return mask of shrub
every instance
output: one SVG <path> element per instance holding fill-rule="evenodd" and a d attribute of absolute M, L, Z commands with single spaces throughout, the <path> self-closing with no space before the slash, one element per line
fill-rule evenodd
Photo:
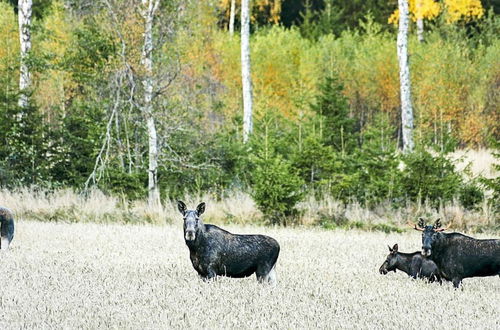
<path fill-rule="evenodd" d="M 436 207 L 442 202 L 450 201 L 457 196 L 462 185 L 463 181 L 461 176 L 456 171 L 454 164 L 442 154 L 438 154 L 434 156 L 429 152 L 423 149 L 419 149 L 412 153 L 404 155 L 402 159 L 405 165 L 401 175 L 401 188 L 406 197 L 413 201 L 419 201 L 429 200 L 432 205 Z"/>

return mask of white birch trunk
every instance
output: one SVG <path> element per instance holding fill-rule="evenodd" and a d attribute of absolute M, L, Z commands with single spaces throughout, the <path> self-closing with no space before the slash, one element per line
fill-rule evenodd
<path fill-rule="evenodd" d="M 29 69 L 26 62 L 26 59 L 31 49 L 31 27 L 32 5 L 32 0 L 18 0 L 18 18 L 19 28 L 20 50 L 20 77 L 19 84 L 20 96 L 17 104 L 22 108 L 28 107 L 28 101 L 27 90 L 31 84 L 31 77 Z"/>
<path fill-rule="evenodd" d="M 234 33 L 234 32 L 235 10 L 236 12 L 236 0 L 231 0 L 230 14 L 229 27 L 229 32 L 232 37 Z"/>
<path fill-rule="evenodd" d="M 416 21 L 417 29 L 417 35 L 419 42 L 424 42 L 424 23 L 421 11 L 422 4 L 422 0 L 418 0 L 416 1 L 416 5 L 417 23 Z"/>
<path fill-rule="evenodd" d="M 252 131 L 253 126 L 252 119 L 252 85 L 251 78 L 250 55 L 250 45 L 249 41 L 250 37 L 250 0 L 242 0 L 241 9 L 241 54 L 243 101 L 244 114 L 243 121 L 243 142 L 247 142 Z"/>
<path fill-rule="evenodd" d="M 418 21 L 416 22 L 417 26 L 417 35 L 419 42 L 424 42 L 424 22 L 422 18 L 416 20 Z"/>
<path fill-rule="evenodd" d="M 153 61 L 152 57 L 153 47 L 153 20 L 155 12 L 159 4 L 159 0 L 141 0 L 143 5 L 142 14 L 145 23 L 144 42 L 141 59 L 144 69 L 144 77 L 143 81 L 144 93 L 144 102 L 142 110 L 145 118 L 148 132 L 149 161 L 148 168 L 148 205 L 151 207 L 160 206 L 160 197 L 157 179 L 158 158 L 157 135 L 153 111 L 153 88 L 154 84 L 153 77 Z"/>
<path fill-rule="evenodd" d="M 408 38 L 409 16 L 408 0 L 398 0 L 399 10 L 399 29 L 397 39 L 397 53 L 399 62 L 400 76 L 400 87 L 401 101 L 402 123 L 403 152 L 407 153 L 412 151 L 414 146 L 413 139 L 413 114 L 411 101 L 410 72 L 408 58 Z"/>

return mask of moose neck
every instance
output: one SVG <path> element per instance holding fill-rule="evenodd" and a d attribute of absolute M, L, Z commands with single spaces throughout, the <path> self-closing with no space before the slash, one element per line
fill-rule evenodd
<path fill-rule="evenodd" d="M 450 244 L 449 236 L 450 234 L 439 232 L 441 233 L 437 233 L 437 237 L 433 243 L 432 242 L 431 251 L 432 251 L 430 257 L 429 255 L 429 259 L 436 261 L 436 256 L 437 257 L 441 256 L 442 248 L 447 245 Z M 440 259 L 441 258 L 437 258 L 439 261 Z"/>

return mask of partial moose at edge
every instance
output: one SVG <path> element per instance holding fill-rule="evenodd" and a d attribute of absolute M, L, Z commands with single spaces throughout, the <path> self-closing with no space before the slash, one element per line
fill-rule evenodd
<path fill-rule="evenodd" d="M 247 277 L 255 273 L 259 282 L 272 284 L 276 284 L 276 273 L 275 269 L 280 250 L 278 242 L 273 238 L 263 235 L 243 235 L 233 234 L 214 225 L 204 224 L 200 216 L 205 212 L 205 203 L 200 203 L 195 210 L 188 210 L 184 202 L 178 201 L 178 209 L 184 218 L 184 238 L 190 252 L 190 257 L 193 267 L 204 280 L 209 280 L 218 275 L 238 278 Z"/>
<path fill-rule="evenodd" d="M 9 209 L 0 206 L 0 250 L 8 250 L 11 242 L 12 242 L 14 235 L 14 220 L 13 213 Z"/>

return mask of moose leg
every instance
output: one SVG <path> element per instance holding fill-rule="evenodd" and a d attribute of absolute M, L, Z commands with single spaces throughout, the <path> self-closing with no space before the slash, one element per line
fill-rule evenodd
<path fill-rule="evenodd" d="M 273 285 L 277 284 L 277 278 L 275 268 L 276 264 L 275 264 L 269 269 L 268 265 L 263 265 L 263 267 L 258 267 L 256 271 L 256 275 L 257 279 L 260 283 L 267 283 Z"/>
<path fill-rule="evenodd" d="M 206 282 L 210 281 L 215 278 L 217 274 L 211 266 L 210 265 L 207 269 L 207 275 L 204 276 L 203 279 Z"/>
<path fill-rule="evenodd" d="M 455 279 L 452 279 L 453 286 L 456 288 L 459 288 L 460 284 L 462 280 L 463 279 L 457 278 L 453 278 Z"/>
<path fill-rule="evenodd" d="M 8 250 L 9 246 L 10 243 L 8 238 L 2 236 L 0 240 L 0 249 L 3 250 Z"/>
<path fill-rule="evenodd" d="M 422 264 L 422 260 L 419 258 L 413 258 L 413 259 L 410 266 L 410 274 L 409 274 L 413 279 L 422 278 L 421 271 Z"/>

